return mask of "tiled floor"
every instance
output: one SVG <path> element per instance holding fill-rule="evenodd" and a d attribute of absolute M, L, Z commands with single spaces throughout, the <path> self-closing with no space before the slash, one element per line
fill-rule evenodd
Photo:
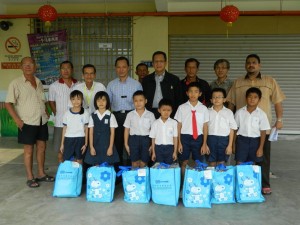
<path fill-rule="evenodd" d="M 152 202 L 148 204 L 131 204 L 123 201 L 123 191 L 120 185 L 116 186 L 115 197 L 113 203 L 95 203 L 87 202 L 85 198 L 85 190 L 79 198 L 52 198 L 53 183 L 41 183 L 41 187 L 34 189 L 28 188 L 25 184 L 26 179 L 23 165 L 22 150 L 22 146 L 18 145 L 15 138 L 0 138 L 0 224 L 18 224 L 22 225 L 33 224 L 62 224 L 67 225 L 86 224 L 137 224 L 141 225 L 154 224 L 199 224 L 203 225 L 207 224 L 214 225 L 236 224 L 277 225 L 300 224 L 300 171 L 299 167 L 300 157 L 300 140 L 299 136 L 282 136 L 280 141 L 272 143 L 272 171 L 278 177 L 271 179 L 273 194 L 266 197 L 266 202 L 259 204 L 243 204 L 213 205 L 212 209 L 185 208 L 181 201 L 177 207 L 157 205 Z M 54 175 L 57 169 L 56 156 L 51 148 L 51 142 L 48 145 L 46 165 L 47 173 Z"/>

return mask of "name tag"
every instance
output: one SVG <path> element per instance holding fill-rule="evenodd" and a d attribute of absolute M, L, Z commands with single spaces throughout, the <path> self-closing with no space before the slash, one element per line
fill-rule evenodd
<path fill-rule="evenodd" d="M 105 119 L 104 122 L 106 124 L 108 124 L 108 119 Z"/>

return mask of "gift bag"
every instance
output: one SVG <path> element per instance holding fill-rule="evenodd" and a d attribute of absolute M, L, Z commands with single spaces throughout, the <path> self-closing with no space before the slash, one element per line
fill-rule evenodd
<path fill-rule="evenodd" d="M 152 195 L 152 199 L 154 203 L 159 204 L 175 206 L 177 206 L 179 197 L 180 185 L 180 169 L 178 163 L 170 165 L 162 163 L 157 163 L 152 167 L 150 169 L 150 180 Z"/>
<path fill-rule="evenodd" d="M 249 203 L 262 202 L 265 200 L 261 192 L 261 167 L 257 165 L 252 165 L 251 166 L 252 162 L 248 163 L 246 163 L 236 166 L 236 196 L 237 202 L 242 203 Z"/>
<path fill-rule="evenodd" d="M 200 162 L 196 162 L 196 166 L 194 168 L 188 167 L 186 167 L 184 180 L 183 189 L 182 193 L 183 203 L 185 207 L 190 207 L 197 208 L 195 207 L 207 208 L 211 208 L 211 192 L 212 174 L 212 170 L 205 170 L 208 164 L 204 164 L 199 161 Z"/>
<path fill-rule="evenodd" d="M 231 203 L 235 203 L 235 167 L 231 166 L 227 166 L 227 167 L 223 164 L 219 164 L 215 169 L 213 172 L 212 189 L 212 203 L 217 204 Z"/>
<path fill-rule="evenodd" d="M 87 201 L 100 202 L 110 202 L 113 200 L 115 187 L 116 173 L 113 166 L 112 166 L 107 163 L 103 163 L 98 166 L 95 166 L 91 167 L 87 170 L 86 197 Z"/>
<path fill-rule="evenodd" d="M 122 179 L 124 194 L 124 199 L 126 202 L 133 203 L 149 203 L 151 195 L 150 182 L 150 176 L 149 169 L 148 167 L 142 168 L 138 168 L 133 170 L 129 170 L 129 168 L 124 167 L 120 166 L 121 171 L 122 175 Z"/>
<path fill-rule="evenodd" d="M 80 195 L 82 186 L 82 165 L 76 162 L 67 160 L 65 161 L 59 165 L 56 176 L 55 181 L 53 195 L 55 197 L 77 197 Z"/>

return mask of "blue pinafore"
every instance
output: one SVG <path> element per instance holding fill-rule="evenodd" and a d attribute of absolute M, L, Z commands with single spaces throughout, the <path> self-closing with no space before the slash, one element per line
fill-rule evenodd
<path fill-rule="evenodd" d="M 110 126 L 110 120 L 111 114 L 109 115 L 105 115 L 101 121 L 97 115 L 97 114 L 92 113 L 94 114 L 91 115 L 94 122 L 93 133 L 93 143 L 96 153 L 95 157 L 90 154 L 90 149 L 88 148 L 85 158 L 84 162 L 91 165 L 100 164 L 106 162 L 112 164 L 118 162 L 119 162 L 119 157 L 117 152 L 115 148 L 115 146 L 113 146 L 113 153 L 111 156 L 107 156 L 107 150 L 109 146 L 110 142 L 110 133 L 111 135 Z"/>

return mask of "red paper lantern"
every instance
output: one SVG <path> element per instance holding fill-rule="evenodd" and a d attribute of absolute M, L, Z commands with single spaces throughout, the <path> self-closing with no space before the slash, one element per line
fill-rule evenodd
<path fill-rule="evenodd" d="M 232 23 L 236 21 L 238 18 L 240 13 L 237 7 L 236 7 L 232 5 L 228 5 L 224 7 L 223 7 L 220 13 L 220 17 L 223 21 L 227 23 L 228 26 L 232 26 Z"/>
<path fill-rule="evenodd" d="M 57 12 L 55 8 L 50 5 L 44 5 L 40 7 L 38 11 L 38 17 L 44 22 L 46 27 L 50 27 L 51 26 L 51 22 L 56 20 L 57 18 Z"/>

